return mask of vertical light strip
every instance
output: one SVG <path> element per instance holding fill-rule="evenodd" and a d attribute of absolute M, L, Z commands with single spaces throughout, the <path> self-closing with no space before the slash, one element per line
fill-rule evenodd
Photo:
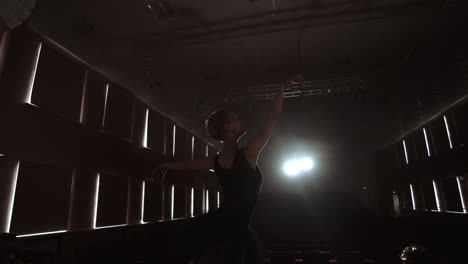
<path fill-rule="evenodd" d="M 206 145 L 206 157 L 208 157 L 209 151 L 209 147 L 210 146 Z"/>
<path fill-rule="evenodd" d="M 407 151 L 405 140 L 402 141 L 405 157 L 406 160 L 406 164 L 409 164 L 408 156 Z"/>
<path fill-rule="evenodd" d="M 207 188 L 206 192 L 206 196 L 205 203 L 206 213 L 210 212 L 209 211 L 209 191 Z"/>
<path fill-rule="evenodd" d="M 79 118 L 80 123 L 83 123 L 84 113 L 85 108 L 86 94 L 86 89 L 88 74 L 88 70 L 86 70 L 82 89 L 82 98 L 81 103 L 80 116 L 80 120 Z"/>
<path fill-rule="evenodd" d="M 75 193 L 77 177 L 76 175 L 77 173 L 77 169 L 73 169 L 71 175 L 70 195 L 69 199 L 68 218 L 67 228 L 70 228 L 72 222 L 73 212 L 73 205 L 75 201 L 76 198 L 74 194 Z M 92 209 L 94 210 L 93 203 L 94 202 L 93 189 L 90 194 L 91 204 Z M 92 221 L 92 217 L 93 211 L 91 213 L 91 221 Z M 91 223 L 91 228 L 92 226 L 92 222 Z"/>
<path fill-rule="evenodd" d="M 3 32 L 1 37 L 0 46 L 0 75 L 3 70 L 3 68 L 5 61 L 7 50 L 7 43 L 10 38 L 9 37 L 10 32 L 4 31 Z"/>
<path fill-rule="evenodd" d="M 194 215 L 194 189 L 192 186 L 191 191 L 191 199 L 190 203 L 191 205 L 190 214 L 192 218 Z"/>
<path fill-rule="evenodd" d="M 173 157 L 175 156 L 176 142 L 176 127 L 174 124 L 173 129 Z"/>
<path fill-rule="evenodd" d="M 201 198 L 202 202 L 201 200 L 202 206 L 201 204 L 202 208 L 202 213 L 205 213 L 206 211 L 206 200 L 205 202 L 206 198 L 205 185 L 203 185 L 202 188 L 202 200 Z"/>
<path fill-rule="evenodd" d="M 8 206 L 6 227 L 5 229 L 7 233 L 9 233 L 11 224 L 12 215 L 14 204 L 16 189 L 18 176 L 20 163 L 21 162 L 17 161 L 13 173 L 13 179 L 11 187 L 9 204 Z"/>
<path fill-rule="evenodd" d="M 429 143 L 427 133 L 425 128 L 423 128 L 423 131 L 425 140 L 426 146 L 428 157 L 432 156 L 431 155 Z"/>
<path fill-rule="evenodd" d="M 413 209 L 414 210 L 416 210 L 416 205 L 415 194 L 413 189 L 413 185 L 411 184 L 409 185 L 411 194 Z"/>
<path fill-rule="evenodd" d="M 145 117 L 144 128 L 143 132 L 143 136 L 142 141 L 143 139 L 142 146 L 145 148 L 147 148 L 147 143 L 148 127 L 149 111 L 148 107 L 146 110 Z"/>
<path fill-rule="evenodd" d="M 171 220 L 175 219 L 174 218 L 174 196 L 175 188 L 173 184 L 171 187 Z"/>
<path fill-rule="evenodd" d="M 433 184 L 434 192 L 436 200 L 437 208 L 438 211 L 441 212 L 440 197 L 440 195 L 435 180 L 433 180 Z"/>
<path fill-rule="evenodd" d="M 449 127 L 448 121 L 445 115 L 443 116 L 446 129 L 448 137 L 449 143 L 451 150 L 453 147 L 451 137 L 451 135 Z"/>
<path fill-rule="evenodd" d="M 108 98 L 109 84 L 106 84 L 105 92 L 104 109 L 102 121 L 101 128 L 101 130 L 104 130 L 104 125 L 106 117 L 107 100 Z"/>
<path fill-rule="evenodd" d="M 221 192 L 217 191 L 217 208 L 219 208 L 220 204 L 220 193 Z"/>
<path fill-rule="evenodd" d="M 30 79 L 27 95 L 26 99 L 26 103 L 31 104 L 31 102 L 33 90 L 34 83 L 38 65 L 39 60 L 42 47 L 42 42 L 40 42 L 37 49 L 34 65 L 33 71 L 31 76 Z"/>
<path fill-rule="evenodd" d="M 133 138 L 134 134 L 135 119 L 136 105 L 134 100 L 132 103 L 132 114 L 130 130 L 130 138 Z"/>
<path fill-rule="evenodd" d="M 194 158 L 194 148 L 195 138 L 196 137 L 192 136 L 191 147 L 191 160 L 195 159 Z"/>
<path fill-rule="evenodd" d="M 94 195 L 95 195 L 94 199 L 94 203 L 93 220 L 93 229 L 96 229 L 97 212 L 98 208 L 98 201 L 99 193 L 100 179 L 100 175 L 98 172 L 96 179 L 96 187 Z"/>
<path fill-rule="evenodd" d="M 145 181 L 143 181 L 142 184 L 142 188 L 141 205 L 141 214 L 140 223 L 144 223 L 144 214 L 145 198 Z"/>
<path fill-rule="evenodd" d="M 463 190 L 463 183 L 461 182 L 462 180 L 460 176 L 457 176 L 456 178 L 459 192 L 462 205 L 463 213 L 468 213 L 465 203 L 464 195 Z"/>

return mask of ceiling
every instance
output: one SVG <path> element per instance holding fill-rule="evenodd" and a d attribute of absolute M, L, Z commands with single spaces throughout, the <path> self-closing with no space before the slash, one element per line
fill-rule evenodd
<path fill-rule="evenodd" d="M 43 0 L 38 2 L 29 23 L 40 32 L 56 41 L 135 93 L 140 99 L 169 116 L 197 135 L 204 137 L 203 121 L 207 113 L 217 107 L 228 106 L 240 112 L 253 132 L 266 110 L 268 103 L 263 102 L 227 104 L 224 100 L 230 89 L 251 85 L 277 83 L 294 73 L 302 72 L 307 80 L 321 80 L 357 76 L 367 84 L 367 91 L 361 94 L 351 93 L 286 99 L 282 119 L 275 134 L 278 141 L 285 143 L 289 139 L 310 144 L 315 148 L 326 150 L 332 156 L 353 151 L 371 153 L 409 131 L 467 92 L 468 87 L 459 66 L 467 58 L 467 5 L 459 1 L 421 0 L 310 0 L 245 0 L 241 1 L 213 0 L 196 1 L 182 0 L 161 1 L 155 0 L 126 1 L 122 0 L 78 1 Z M 416 107 L 416 96 L 426 102 Z"/>

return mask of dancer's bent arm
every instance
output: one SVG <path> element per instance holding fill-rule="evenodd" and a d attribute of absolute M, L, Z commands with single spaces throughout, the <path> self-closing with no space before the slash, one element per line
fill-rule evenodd
<path fill-rule="evenodd" d="M 179 161 L 167 162 L 162 164 L 157 168 L 164 168 L 176 170 L 183 170 L 198 171 L 198 170 L 202 171 L 206 171 L 210 169 L 213 169 L 213 157 L 205 157 L 207 158 L 202 158 L 194 160 L 183 160 Z"/>
<path fill-rule="evenodd" d="M 151 174 L 146 177 L 146 179 L 152 182 L 157 181 L 155 182 L 160 182 L 164 181 L 165 176 L 168 169 L 174 170 L 197 171 L 207 171 L 214 167 L 213 161 L 213 157 L 205 157 L 207 158 L 202 158 L 194 160 L 183 160 L 179 161 L 165 162 L 159 165 L 152 169 Z"/>

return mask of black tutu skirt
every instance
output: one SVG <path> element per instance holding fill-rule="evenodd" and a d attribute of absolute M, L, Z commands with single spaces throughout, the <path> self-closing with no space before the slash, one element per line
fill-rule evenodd
<path fill-rule="evenodd" d="M 238 220 L 237 218 L 224 216 L 218 211 L 206 214 L 193 218 L 191 222 L 185 229 L 185 248 L 189 264 L 209 264 L 213 263 L 240 264 L 261 264 L 265 263 L 265 258 L 263 244 L 252 227 L 247 223 Z"/>

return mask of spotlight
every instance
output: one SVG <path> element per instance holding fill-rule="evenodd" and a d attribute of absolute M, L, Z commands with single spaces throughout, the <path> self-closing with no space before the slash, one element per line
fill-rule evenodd
<path fill-rule="evenodd" d="M 297 175 L 301 171 L 300 164 L 298 164 L 298 162 L 294 160 L 290 160 L 285 163 L 283 167 L 283 171 L 289 176 L 293 176 Z"/>
<path fill-rule="evenodd" d="M 312 159 L 308 157 L 302 157 L 304 158 L 288 160 L 284 163 L 283 168 L 284 173 L 289 176 L 295 176 L 302 172 L 308 171 L 312 169 L 314 167 L 314 163 Z"/>
<path fill-rule="evenodd" d="M 300 168 L 303 171 L 307 171 L 312 169 L 313 167 L 313 160 L 307 157 L 302 158 L 299 162 Z"/>

